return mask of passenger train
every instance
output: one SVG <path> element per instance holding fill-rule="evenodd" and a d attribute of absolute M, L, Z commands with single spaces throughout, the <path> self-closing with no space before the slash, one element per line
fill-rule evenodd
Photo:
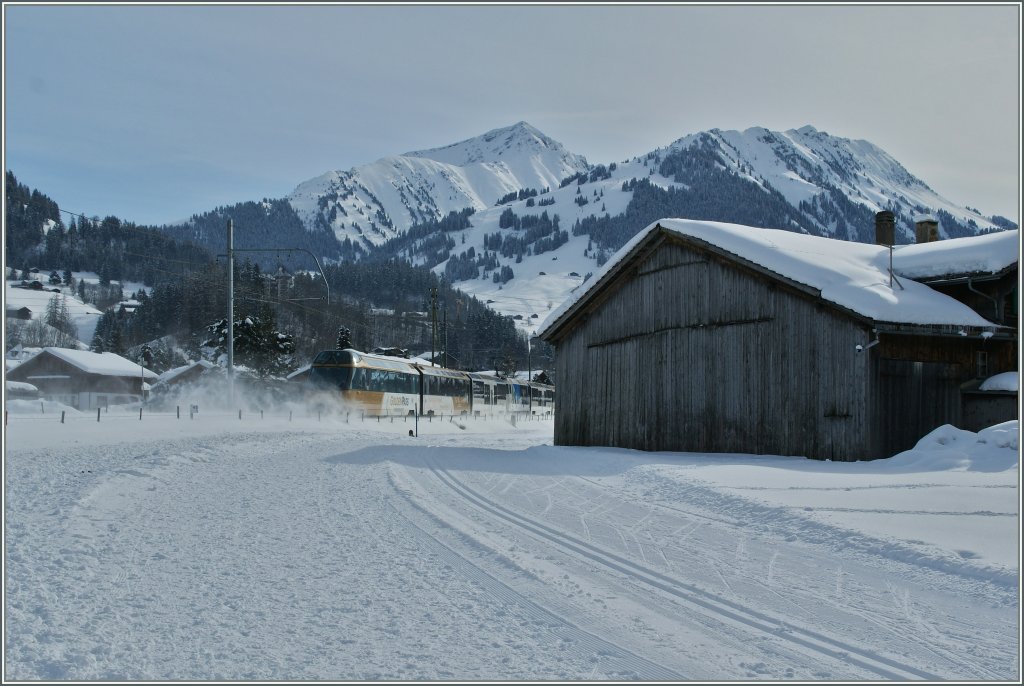
<path fill-rule="evenodd" d="M 555 403 L 555 390 L 553 386 L 536 382 L 502 378 L 482 373 L 459 371 L 433 366 L 426 362 L 346 350 L 324 350 L 314 357 L 306 386 L 316 402 L 339 400 L 349 407 L 363 411 L 370 416 L 418 414 L 422 416 L 437 415 L 553 415 Z"/>

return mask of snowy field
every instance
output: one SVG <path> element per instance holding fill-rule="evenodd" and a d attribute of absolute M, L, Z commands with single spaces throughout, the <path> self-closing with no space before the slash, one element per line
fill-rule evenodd
<path fill-rule="evenodd" d="M 964 680 L 1011 681 L 1019 678 L 1018 428 L 1015 422 L 975 434 L 944 427 L 924 439 L 915 450 L 884 461 L 840 465 L 789 458 L 552 447 L 552 421 L 421 421 L 419 438 L 407 435 L 413 424 L 273 413 L 155 414 L 128 408 L 101 415 L 68 413 L 62 425 L 58 406 L 12 400 L 5 434 L 6 610 L 5 680 Z"/>

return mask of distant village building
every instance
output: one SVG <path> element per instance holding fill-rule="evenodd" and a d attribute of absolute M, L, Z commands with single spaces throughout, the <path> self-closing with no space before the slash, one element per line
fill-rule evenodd
<path fill-rule="evenodd" d="M 156 374 L 118 355 L 108 352 L 100 353 L 62 348 L 47 347 L 7 372 L 7 379 L 30 384 L 37 388 L 41 397 L 68 405 L 79 410 L 90 410 L 100 407 L 137 402 L 143 398 L 149 384 L 158 378 Z"/>
<path fill-rule="evenodd" d="M 7 305 L 5 308 L 5 318 L 11 318 L 21 320 L 32 320 L 33 311 L 27 306 L 19 307 Z"/>
<path fill-rule="evenodd" d="M 614 446 L 646 450 L 801 455 L 818 459 L 853 460 L 886 457 L 913 446 L 923 435 L 943 424 L 963 425 L 965 392 L 987 376 L 1017 369 L 1017 231 L 893 248 L 893 274 L 889 274 L 890 248 L 730 224 L 663 219 L 638 234 L 593 278 L 546 320 L 537 335 L 557 348 L 556 374 L 560 384 L 554 436 L 556 444 Z M 1010 416 L 986 418 L 1001 421 L 1016 417 L 1016 403 Z"/>

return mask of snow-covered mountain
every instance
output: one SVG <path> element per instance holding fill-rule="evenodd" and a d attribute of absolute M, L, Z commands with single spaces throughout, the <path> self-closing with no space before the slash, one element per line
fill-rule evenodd
<path fill-rule="evenodd" d="M 886 152 L 868 141 L 837 137 L 808 126 L 776 133 L 759 126 L 740 132 L 715 129 L 679 139 L 654 155 L 688 154 L 699 148 L 712 149 L 725 169 L 757 185 L 779 191 L 788 203 L 800 209 L 821 235 L 835 235 L 839 223 L 839 238 L 873 241 L 873 226 L 851 226 L 846 218 L 847 235 L 842 235 L 842 208 L 829 205 L 841 205 L 843 198 L 873 213 L 886 208 L 895 212 L 904 242 L 913 241 L 913 221 L 917 215 L 946 213 L 951 217 L 940 230 L 943 239 L 1000 227 L 976 211 L 961 207 L 943 198 Z M 954 228 L 954 223 L 962 225 L 961 229 Z"/>
<path fill-rule="evenodd" d="M 308 228 L 329 226 L 341 242 L 348 239 L 365 247 L 377 245 L 404 232 L 412 225 L 442 218 L 450 212 L 470 208 L 481 210 L 493 206 L 501 197 L 529 188 L 538 190 L 556 185 L 565 177 L 589 169 L 586 159 L 572 153 L 524 121 L 449 146 L 383 158 L 374 163 L 344 171 L 332 171 L 300 184 L 287 199 Z"/>
<path fill-rule="evenodd" d="M 887 208 L 896 214 L 898 243 L 913 242 L 915 218 L 925 214 L 939 218 L 942 239 L 1006 228 L 1006 223 L 944 199 L 884 151 L 869 142 L 833 136 L 809 126 L 778 133 L 758 126 L 741 132 L 714 130 L 688 135 L 654 151 L 616 163 L 593 165 L 523 121 L 450 146 L 387 158 L 346 172 L 334 171 L 301 184 L 288 199 L 309 230 L 330 228 L 341 241 L 349 240 L 384 257 L 401 257 L 443 273 L 459 288 L 486 301 L 502 313 L 521 316 L 523 329 L 530 331 L 613 252 L 652 221 L 665 217 L 717 220 L 865 242 L 874 240 L 874 213 Z M 444 222 L 406 234 L 408 228 L 471 210 L 468 220 Z"/>

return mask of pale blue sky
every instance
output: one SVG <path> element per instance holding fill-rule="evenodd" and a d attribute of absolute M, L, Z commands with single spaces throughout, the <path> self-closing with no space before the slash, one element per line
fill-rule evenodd
<path fill-rule="evenodd" d="M 831 134 L 875 142 L 942 195 L 955 202 L 1018 220 L 1020 177 L 1020 6 L 466 6 L 28 6 L 4 4 L 4 167 L 70 211 L 159 224 L 239 201 L 284 197 L 301 182 L 332 169 L 348 169 L 388 155 L 450 144 L 524 119 L 593 163 L 623 160 L 708 128 L 784 130 L 810 124 Z"/>

